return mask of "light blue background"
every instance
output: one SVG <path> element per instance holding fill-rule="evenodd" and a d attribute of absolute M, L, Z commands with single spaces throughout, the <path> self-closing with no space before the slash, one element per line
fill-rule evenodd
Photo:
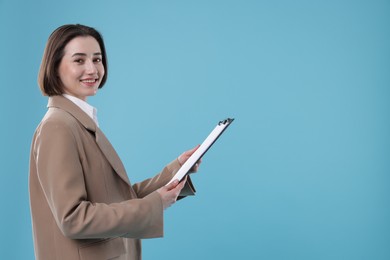
<path fill-rule="evenodd" d="M 96 27 L 104 36 L 108 51 L 109 77 L 107 85 L 89 102 L 98 108 L 101 126 L 124 161 L 133 182 L 150 177 L 183 151 L 201 142 L 218 121 L 226 117 L 236 117 L 234 123 L 205 157 L 199 174 L 193 177 L 198 191 L 197 196 L 179 202 L 165 213 L 165 239 L 144 240 L 144 259 L 301 259 L 390 259 L 390 112 L 390 2 L 386 0 L 349 1 L 341 0 L 319 1 L 226 1 L 161 1 L 101 0 L 35 1 L 0 0 L 1 145 L 0 218 L 0 259 L 34 259 L 28 198 L 28 165 L 31 136 L 46 110 L 47 99 L 41 95 L 36 82 L 37 74 L 45 43 L 50 33 L 61 24 L 80 23 Z"/>

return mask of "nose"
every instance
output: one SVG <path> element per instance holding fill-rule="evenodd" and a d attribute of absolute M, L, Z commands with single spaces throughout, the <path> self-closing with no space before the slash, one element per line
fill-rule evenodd
<path fill-rule="evenodd" d="M 97 74 L 98 72 L 98 70 L 97 70 L 96 66 L 92 60 L 88 60 L 85 64 L 85 70 L 87 74 Z"/>

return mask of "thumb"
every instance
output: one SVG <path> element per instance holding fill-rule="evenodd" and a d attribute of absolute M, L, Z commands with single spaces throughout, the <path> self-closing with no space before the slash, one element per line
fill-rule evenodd
<path fill-rule="evenodd" d="M 177 180 L 172 181 L 174 182 L 169 183 L 166 187 L 166 188 L 168 191 L 173 189 L 178 185 L 179 181 Z"/>

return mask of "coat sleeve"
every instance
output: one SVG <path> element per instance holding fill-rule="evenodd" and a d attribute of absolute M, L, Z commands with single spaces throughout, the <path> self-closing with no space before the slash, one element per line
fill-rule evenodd
<path fill-rule="evenodd" d="M 177 158 L 170 163 L 158 174 L 152 178 L 146 180 L 135 184 L 133 186 L 134 191 L 136 192 L 138 197 L 143 198 L 165 185 L 172 179 L 181 166 Z M 195 195 L 195 189 L 192 183 L 190 176 L 188 175 L 186 183 L 180 194 L 178 199 L 181 199 L 187 196 L 191 195 Z"/>
<path fill-rule="evenodd" d="M 133 199 L 117 203 L 108 204 L 102 203 L 93 203 L 89 201 L 84 181 L 84 174 L 80 154 L 81 144 L 77 141 L 78 137 L 71 125 L 65 122 L 47 121 L 42 123 L 37 133 L 34 145 L 34 159 L 36 163 L 36 169 L 40 184 L 52 213 L 59 228 L 65 236 L 75 239 L 94 238 L 102 238 L 122 236 L 137 238 L 144 238 L 159 237 L 163 235 L 163 207 L 161 199 L 158 193 L 154 191 L 141 199 Z"/>

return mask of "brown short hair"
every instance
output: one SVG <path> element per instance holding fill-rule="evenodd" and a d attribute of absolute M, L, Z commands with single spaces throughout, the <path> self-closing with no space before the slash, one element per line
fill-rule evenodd
<path fill-rule="evenodd" d="M 105 73 L 99 86 L 101 89 L 106 82 L 108 69 L 107 66 L 107 60 L 105 47 L 102 35 L 94 28 L 78 24 L 68 24 L 60 27 L 53 31 L 48 40 L 45 48 L 39 72 L 38 77 L 38 83 L 43 94 L 44 95 L 49 96 L 62 95 L 64 92 L 63 84 L 58 74 L 58 69 L 61 61 L 64 55 L 65 46 L 73 39 L 80 36 L 91 36 L 96 39 L 100 46 L 102 57 L 102 63 L 105 69 Z"/>

